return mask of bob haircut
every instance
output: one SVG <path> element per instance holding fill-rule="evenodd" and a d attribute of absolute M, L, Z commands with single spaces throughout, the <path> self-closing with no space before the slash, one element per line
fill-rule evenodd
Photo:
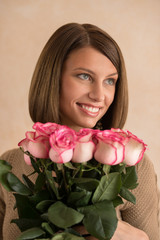
<path fill-rule="evenodd" d="M 55 31 L 46 44 L 37 62 L 31 83 L 29 94 L 29 110 L 31 118 L 35 122 L 40 122 L 44 123 L 49 122 L 61 123 L 60 118 L 59 106 L 60 90 L 60 82 L 63 65 L 68 56 L 73 51 L 88 46 L 90 46 L 94 48 L 110 59 L 117 70 L 118 74 L 118 80 L 116 84 L 116 88 L 114 100 L 106 113 L 101 120 L 102 126 L 103 129 L 118 128 L 123 128 L 126 120 L 128 109 L 128 90 L 125 66 L 122 54 L 120 49 L 116 42 L 104 31 L 96 26 L 91 24 L 86 24 L 70 23 L 64 25 Z"/>

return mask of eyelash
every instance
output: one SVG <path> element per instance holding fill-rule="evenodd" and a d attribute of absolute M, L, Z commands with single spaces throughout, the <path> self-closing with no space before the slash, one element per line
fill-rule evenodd
<path fill-rule="evenodd" d="M 112 81 L 112 83 L 110 84 L 109 82 L 108 85 L 113 85 L 115 84 L 115 79 L 111 78 L 106 80 L 108 82 Z"/>
<path fill-rule="evenodd" d="M 92 78 L 89 74 L 85 73 L 82 73 L 77 75 L 80 79 L 85 80 L 92 80 Z M 112 85 L 110 86 L 115 85 L 115 79 L 114 78 L 110 78 L 103 81 L 108 83 L 106 84 L 108 85 Z M 85 76 L 84 79 L 82 76 Z M 112 83 L 109 82 L 112 81 Z M 87 78 L 85 78 L 86 77 L 87 75 Z"/>
<path fill-rule="evenodd" d="M 91 76 L 90 75 L 85 73 L 82 73 L 77 75 L 80 79 L 85 80 L 91 79 Z M 89 79 L 83 78 L 81 77 L 83 76 L 87 76 L 88 78 Z"/>

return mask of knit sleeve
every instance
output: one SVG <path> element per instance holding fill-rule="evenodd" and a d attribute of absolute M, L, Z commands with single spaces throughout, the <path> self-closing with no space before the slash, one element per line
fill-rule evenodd
<path fill-rule="evenodd" d="M 5 212 L 5 205 L 3 197 L 2 187 L 0 183 L 0 239 L 2 239 L 2 229 L 3 223 Z"/>
<path fill-rule="evenodd" d="M 137 188 L 132 191 L 136 198 L 136 203 L 135 205 L 128 202 L 127 202 L 121 210 L 121 215 L 123 220 L 136 227 L 146 232 L 149 237 L 150 240 L 159 240 L 159 227 L 158 218 L 159 212 L 158 208 L 159 200 L 156 175 L 154 171 L 153 165 L 150 161 L 146 155 L 145 156 L 144 158 L 137 166 L 138 182 L 139 184 Z"/>
<path fill-rule="evenodd" d="M 5 204 L 4 195 L 2 187 L 2 185 L 0 182 L 0 239 L 4 239 L 2 237 L 2 228 L 4 220 L 5 212 Z M 0 157 L 1 160 L 5 160 L 5 158 L 6 154 L 4 154 L 1 156 Z"/>
<path fill-rule="evenodd" d="M 13 223 L 11 225 L 11 220 L 17 218 L 17 212 L 18 211 L 14 210 L 15 200 L 13 194 L 9 192 L 1 185 L 0 186 L 0 239 L 7 240 L 12 240 L 16 239 L 19 234 L 19 230 L 17 226 Z M 5 160 L 10 163 L 13 167 L 13 171 L 17 176 L 22 172 L 21 167 L 20 160 L 22 157 L 23 156 L 19 150 L 15 149 L 16 150 L 10 150 L 6 152 L 1 156 L 0 157 L 1 160 Z"/>

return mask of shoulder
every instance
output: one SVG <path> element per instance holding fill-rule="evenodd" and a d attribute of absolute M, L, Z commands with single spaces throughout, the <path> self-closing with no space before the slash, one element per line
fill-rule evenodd
<path fill-rule="evenodd" d="M 151 239 L 157 239 L 158 233 L 158 217 L 159 211 L 158 207 L 159 199 L 157 184 L 157 178 L 156 173 L 155 173 L 153 164 L 147 155 L 145 154 L 143 158 L 136 166 L 138 178 L 138 185 L 135 189 L 131 190 L 131 191 L 136 198 L 136 204 L 133 204 L 129 202 L 125 201 L 123 205 L 120 205 L 119 209 L 121 214 L 122 219 L 132 225 L 146 232 L 150 238 Z"/>
<path fill-rule="evenodd" d="M 147 154 L 145 153 L 142 159 L 137 165 L 139 167 L 143 166 L 147 166 L 148 165 L 149 166 L 150 164 L 150 168 L 152 166 L 153 168 L 153 164 L 151 160 Z"/>
<path fill-rule="evenodd" d="M 3 153 L 0 157 L 1 160 L 6 160 L 4 161 L 12 162 L 16 157 L 16 159 L 21 158 L 23 157 L 23 153 L 22 152 L 19 148 L 14 148 L 16 149 L 9 150 Z"/>
<path fill-rule="evenodd" d="M 145 155 L 144 153 L 144 157 L 143 158 L 136 166 L 138 177 L 139 178 L 145 178 L 151 176 L 154 178 L 156 177 L 156 172 L 155 174 L 154 166 L 152 162 L 146 153 Z M 147 173 L 147 177 L 146 175 Z"/>
<path fill-rule="evenodd" d="M 12 171 L 16 176 L 21 178 L 21 176 L 23 173 L 27 175 L 29 175 L 32 171 L 33 173 L 33 169 L 32 167 L 27 165 L 24 160 L 24 154 L 21 150 L 20 148 L 16 148 L 16 149 L 9 150 L 2 154 L 0 157 L 1 160 L 4 160 L 11 164 L 12 168 Z"/>
<path fill-rule="evenodd" d="M 153 205 L 151 206 L 157 205 L 158 197 L 157 177 L 157 176 L 155 172 L 153 164 L 147 155 L 145 154 L 142 160 L 136 165 L 138 180 L 138 187 L 133 190 L 132 191 L 136 198 L 136 206 L 141 205 L 141 208 L 145 202 L 153 202 Z"/>
<path fill-rule="evenodd" d="M 136 206 L 134 204 L 130 203 L 131 202 L 124 201 L 125 204 L 120 208 L 124 209 L 128 208 L 133 207 L 135 210 L 137 205 L 142 205 L 141 207 L 143 208 L 143 204 L 147 201 L 151 202 L 151 198 L 154 202 L 154 204 L 157 204 L 158 196 L 157 180 L 157 176 L 155 172 L 153 164 L 150 159 L 145 153 L 144 156 L 142 160 L 136 165 L 136 169 L 138 180 L 138 186 L 134 189 L 130 191 L 134 194 L 135 198 L 136 196 Z"/>

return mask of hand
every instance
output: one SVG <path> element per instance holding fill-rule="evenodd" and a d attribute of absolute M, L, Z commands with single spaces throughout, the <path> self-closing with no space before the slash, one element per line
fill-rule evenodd
<path fill-rule="evenodd" d="M 123 221 L 118 221 L 118 225 L 116 230 L 111 240 L 136 240 L 149 240 L 149 238 L 145 232 L 132 226 L 129 224 Z M 79 227 L 75 229 L 79 231 L 78 232 L 85 234 L 87 233 L 84 227 L 83 226 L 79 226 Z M 85 237 L 86 240 L 99 240 L 92 236 L 87 236 L 89 237 Z"/>
<path fill-rule="evenodd" d="M 111 240 L 136 240 L 134 239 L 139 240 L 149 240 L 149 238 L 145 232 L 132 226 L 129 224 L 123 221 L 118 221 L 118 225 L 116 230 Z"/>

